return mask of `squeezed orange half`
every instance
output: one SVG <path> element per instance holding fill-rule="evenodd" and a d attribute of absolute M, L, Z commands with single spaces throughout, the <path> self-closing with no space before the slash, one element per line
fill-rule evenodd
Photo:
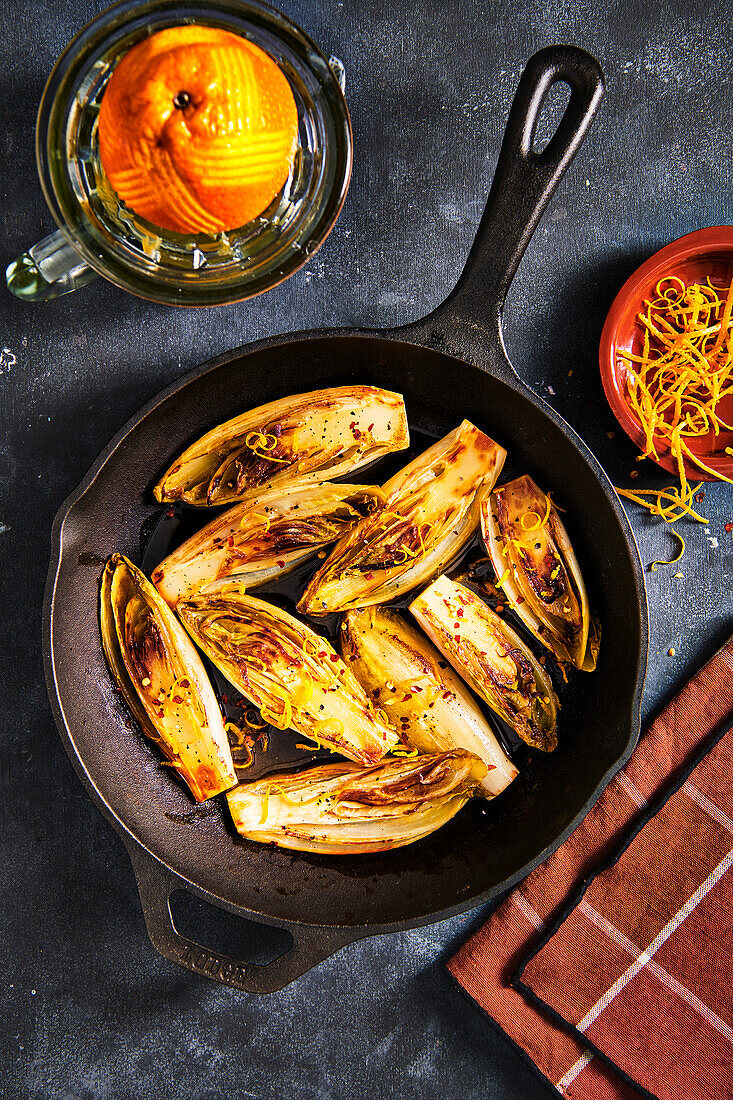
<path fill-rule="evenodd" d="M 275 62 L 263 50 L 238 35 L 216 28 L 190 25 L 165 29 L 136 44 L 118 63 L 105 90 L 98 119 L 101 165 L 118 197 L 142 217 L 160 227 L 183 234 L 215 234 L 244 225 L 265 210 L 285 184 L 295 157 L 298 125 L 297 108 L 288 80 Z"/>

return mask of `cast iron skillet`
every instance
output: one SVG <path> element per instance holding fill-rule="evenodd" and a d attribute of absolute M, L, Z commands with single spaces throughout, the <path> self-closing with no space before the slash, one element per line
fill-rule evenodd
<path fill-rule="evenodd" d="M 64 744 L 91 796 L 122 837 L 133 862 L 150 939 L 163 955 L 192 970 L 247 991 L 275 991 L 344 945 L 368 935 L 437 921 L 495 897 L 527 874 L 571 832 L 636 745 L 647 648 L 647 613 L 642 571 L 631 530 L 612 487 L 595 458 L 566 422 L 520 382 L 504 353 L 501 318 L 504 297 L 534 228 L 592 120 L 604 88 L 598 62 L 579 49 L 558 45 L 531 57 L 516 93 L 486 209 L 462 277 L 447 301 L 422 321 L 389 331 L 320 331 L 275 337 L 225 354 L 186 375 L 149 403 L 119 432 L 56 516 L 45 606 L 44 647 L 49 693 Z M 508 790 L 484 809 L 474 802 L 443 829 L 415 845 L 380 855 L 333 858 L 300 854 L 236 840 L 221 810 L 185 820 L 192 802 L 160 764 L 113 692 L 100 646 L 96 615 L 101 562 L 117 550 L 138 561 L 140 527 L 155 510 L 149 487 L 174 456 L 205 430 L 245 409 L 285 394 L 348 382 L 369 383 L 401 391 L 414 427 L 443 435 L 467 416 L 508 448 L 514 471 L 525 470 L 560 499 L 604 631 L 598 671 L 576 676 L 562 709 L 559 748 L 548 756 L 537 753 Z M 276 961 L 262 967 L 218 955 L 181 936 L 173 925 L 168 897 L 182 888 L 238 915 L 290 930 L 294 945 Z M 554 137 L 540 154 L 532 149 L 538 116 L 548 90 L 558 80 L 571 88 L 568 105 Z"/>

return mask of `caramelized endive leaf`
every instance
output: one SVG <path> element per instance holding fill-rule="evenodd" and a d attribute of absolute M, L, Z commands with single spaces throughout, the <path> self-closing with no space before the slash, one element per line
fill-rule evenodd
<path fill-rule="evenodd" d="M 409 433 L 402 395 L 378 388 L 358 385 L 318 390 L 273 401 L 234 418 L 207 433 L 180 456 L 155 487 L 155 497 L 163 503 L 180 499 L 197 506 L 228 504 L 258 496 L 266 486 L 282 488 L 296 480 L 333 480 L 351 474 L 385 455 L 409 446 Z"/>
<path fill-rule="evenodd" d="M 340 644 L 342 656 L 376 705 L 383 709 L 405 744 L 421 753 L 432 753 L 455 749 L 467 750 L 479 757 L 488 768 L 480 792 L 489 799 L 502 792 L 519 772 L 506 755 L 476 701 L 463 683 L 424 635 L 394 610 L 371 607 L 347 612 L 341 623 Z"/>
<path fill-rule="evenodd" d="M 494 612 L 471 590 L 445 576 L 441 576 L 412 602 L 409 609 L 439 649 L 474 691 L 529 744 L 544 751 L 551 751 L 557 744 L 556 720 L 559 704 L 549 676 L 514 630 Z"/>
<path fill-rule="evenodd" d="M 388 759 L 366 771 L 356 764 L 334 763 L 318 766 L 297 773 L 279 774 L 238 786 L 226 795 L 236 830 L 249 839 L 308 852 L 343 855 L 383 851 L 409 844 L 442 827 L 478 790 L 487 769 L 480 759 L 468 753 L 456 751 L 403 760 Z"/>
<path fill-rule="evenodd" d="M 300 482 L 285 489 L 271 488 L 249 503 L 241 503 L 222 513 L 181 545 L 154 570 L 152 578 L 162 596 L 171 606 L 212 582 L 234 575 L 241 577 L 249 588 L 285 574 L 316 551 L 334 541 L 383 503 L 383 495 L 379 487 L 342 484 Z"/>
<path fill-rule="evenodd" d="M 507 452 L 467 420 L 434 444 L 382 486 L 386 501 L 383 510 L 363 520 L 337 543 L 327 560 L 311 580 L 299 604 L 300 610 L 313 616 L 381 603 L 399 596 L 443 570 L 474 534 L 479 522 L 480 502 L 496 482 Z"/>
<path fill-rule="evenodd" d="M 265 720 L 282 729 L 290 728 L 365 765 L 376 763 L 398 740 L 398 735 L 375 710 L 358 681 L 326 640 L 278 607 L 249 595 L 240 581 L 224 581 L 177 604 L 177 613 L 195 641 L 229 681 L 259 708 Z"/>
<path fill-rule="evenodd" d="M 593 671 L 596 666 L 601 631 L 591 615 L 586 589 L 577 559 L 564 526 L 549 496 L 540 490 L 529 476 L 523 476 L 499 488 L 482 503 L 481 518 L 483 539 L 502 588 L 511 606 L 535 637 L 545 645 L 559 660 L 571 662 L 578 669 Z"/>
<path fill-rule="evenodd" d="M 121 555 L 115 553 L 105 566 L 100 589 L 100 626 L 104 652 L 113 678 L 144 731 L 188 785 L 196 801 L 203 801 L 232 787 L 237 779 L 219 705 L 195 648 L 167 605 L 141 571 Z"/>

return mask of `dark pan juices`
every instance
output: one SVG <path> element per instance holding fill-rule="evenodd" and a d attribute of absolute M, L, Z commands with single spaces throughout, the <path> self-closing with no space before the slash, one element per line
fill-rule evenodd
<path fill-rule="evenodd" d="M 249 749 L 238 748 L 230 734 L 235 768 L 241 781 L 255 780 L 265 775 L 324 761 L 344 758 L 327 750 L 299 748 L 302 738 L 294 730 L 283 730 L 267 725 L 260 729 L 248 727 L 245 716 L 260 725 L 259 712 L 240 694 L 208 659 L 200 654 L 216 691 L 227 723 L 233 723 L 254 742 Z M 449 575 L 472 588 L 496 611 L 497 604 L 504 604 L 502 616 L 540 658 L 549 673 L 561 703 L 570 686 L 549 651 L 540 646 L 519 618 L 493 590 L 494 572 L 477 529 L 476 535 L 447 569 Z M 141 568 L 149 576 L 161 561 L 212 519 L 218 512 L 230 507 L 202 509 L 179 503 L 163 508 L 148 518 L 140 533 Z M 329 548 L 299 565 L 280 579 L 252 588 L 252 595 L 267 600 L 306 622 L 338 649 L 338 631 L 342 615 L 337 613 L 318 618 L 299 614 L 296 606 L 313 573 L 328 552 Z M 410 425 L 411 444 L 407 450 L 380 460 L 366 471 L 358 471 L 359 484 L 382 484 L 430 446 L 439 436 Z M 475 699 L 504 748 L 522 772 L 536 752 L 525 744 L 509 726 L 475 695 Z M 386 605 L 404 611 L 426 583 Z M 525 471 L 514 471 L 507 460 L 498 482 L 510 480 Z M 488 806 L 481 801 L 478 812 L 485 812 Z M 561 737 L 562 717 L 561 711 L 559 722 Z"/>

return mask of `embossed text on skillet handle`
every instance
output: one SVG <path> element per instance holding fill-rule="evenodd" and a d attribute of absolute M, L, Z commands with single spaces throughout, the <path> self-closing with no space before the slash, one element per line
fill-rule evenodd
<path fill-rule="evenodd" d="M 182 935 L 175 926 L 170 906 L 170 895 L 178 890 L 191 890 L 186 882 L 133 841 L 124 838 L 134 869 L 147 930 L 153 946 L 164 957 L 202 976 L 250 993 L 270 993 L 283 988 L 303 973 L 341 948 L 365 934 L 363 930 L 289 924 L 275 926 L 287 928 L 293 942 L 289 949 L 270 962 L 262 964 L 232 958 L 202 945 Z M 240 914 L 249 920 L 258 920 L 255 914 Z"/>

